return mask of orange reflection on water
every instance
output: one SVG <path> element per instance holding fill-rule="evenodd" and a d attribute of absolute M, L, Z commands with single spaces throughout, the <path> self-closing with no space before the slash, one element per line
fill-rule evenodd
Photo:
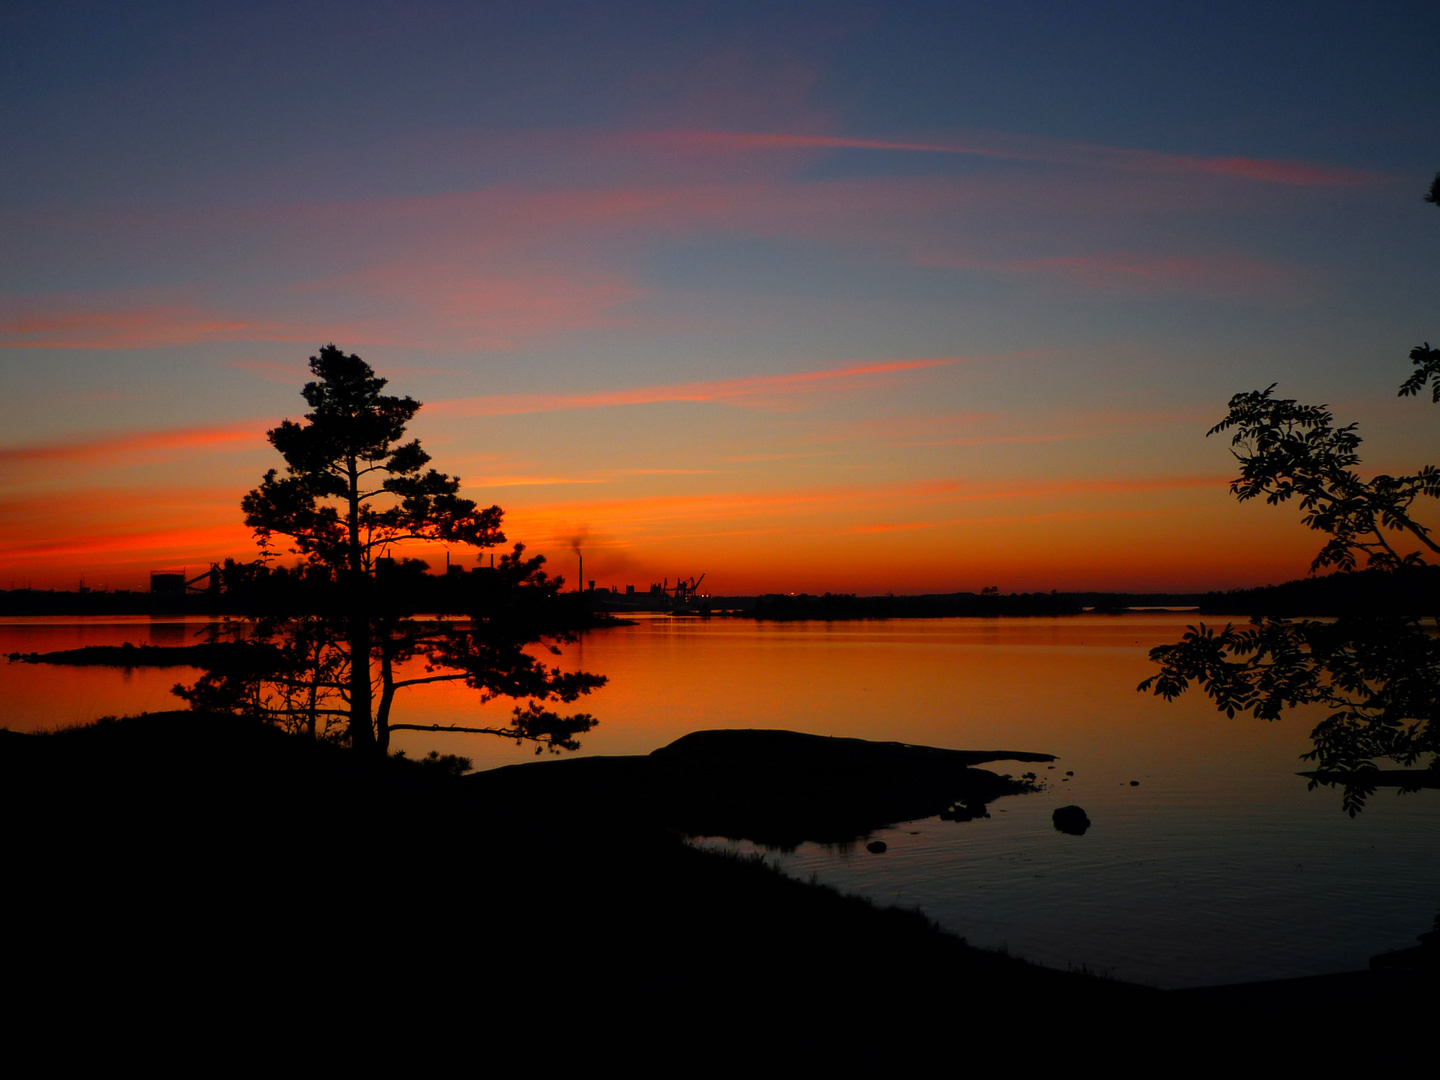
<path fill-rule="evenodd" d="M 1171 704 L 1134 690 L 1151 671 L 1147 650 L 1183 634 L 1187 616 L 1085 616 L 1051 619 L 960 619 L 830 623 L 759 623 L 749 620 L 693 620 L 662 617 L 641 619 L 636 626 L 593 632 L 567 648 L 561 664 L 608 675 L 610 684 L 575 706 L 595 714 L 601 724 L 583 739 L 583 754 L 643 754 L 697 729 L 728 727 L 787 728 L 824 734 L 950 747 L 1041 751 L 1104 768 L 1126 782 L 1161 770 L 1174 779 L 1296 771 L 1310 725 L 1302 719 L 1269 725 L 1244 717 L 1228 719 L 1193 694 Z M 498 721 L 509 706 L 501 701 L 476 709 L 471 691 L 444 684 L 416 689 L 395 705 L 408 722 L 470 722 L 487 715 Z M 464 752 L 481 768 L 529 759 L 534 751 L 495 740 L 399 732 L 396 743 L 411 753 Z"/>
<path fill-rule="evenodd" d="M 904 620 L 832 623 L 759 623 L 746 619 L 641 618 L 636 625 L 586 633 L 554 662 L 607 675 L 609 684 L 570 708 L 595 714 L 600 724 L 582 739 L 582 754 L 645 754 L 695 729 L 728 727 L 786 728 L 823 734 L 971 749 L 1010 749 L 1056 753 L 1063 762 L 1049 778 L 1077 769 L 1065 790 L 1100 789 L 1161 776 L 1167 786 L 1222 785 L 1262 773 L 1283 779 L 1300 768 L 1310 725 L 1303 717 L 1269 725 L 1246 717 L 1226 718 L 1193 693 L 1171 705 L 1134 689 L 1152 670 L 1145 654 L 1152 645 L 1177 640 L 1192 615 L 1086 616 L 1068 618 Z M 0 723 L 18 730 L 48 729 L 114 714 L 179 707 L 168 688 L 199 674 L 190 668 L 120 670 L 0 663 Z M 12 620 L 0 624 L 0 651 L 43 651 L 122 642 L 176 644 L 196 640 L 204 624 L 136 620 Z M 514 702 L 502 698 L 484 705 L 464 684 L 439 683 L 403 689 L 395 700 L 394 722 L 470 726 L 501 726 Z M 435 751 L 468 755 L 480 769 L 534 759 L 534 748 L 486 736 L 398 731 L 393 744 L 413 756 Z"/>
<path fill-rule="evenodd" d="M 201 672 L 189 667 L 125 669 L 37 665 L 0 660 L 0 726 L 19 731 L 49 730 L 88 722 L 102 716 L 174 709 L 183 704 L 169 692 L 176 682 L 193 682 Z M 111 646 L 127 643 L 175 646 L 193 643 L 207 621 L 153 620 L 144 616 L 128 617 L 63 619 L 43 618 L 16 618 L 0 620 L 0 654 L 60 651 L 98 645 Z"/>

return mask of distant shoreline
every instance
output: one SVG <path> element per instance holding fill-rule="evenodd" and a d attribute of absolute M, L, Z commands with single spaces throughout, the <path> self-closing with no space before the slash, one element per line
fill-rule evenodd
<path fill-rule="evenodd" d="M 626 614 L 721 615 L 779 621 L 1018 616 L 1141 613 L 1180 608 L 1202 615 L 1295 617 L 1361 615 L 1426 615 L 1440 608 L 1440 567 L 1419 567 L 1399 573 L 1362 571 L 1299 579 L 1281 584 L 1219 592 L 1127 592 L 1093 591 L 1006 593 L 995 591 L 860 596 L 852 593 L 729 595 L 696 596 L 677 604 L 665 592 L 621 592 L 604 589 L 559 594 L 575 615 L 592 620 L 591 625 Z M 0 617 L 112 615 L 239 617 L 272 613 L 265 598 L 212 591 L 172 594 L 121 590 L 104 592 L 17 589 L 0 591 Z M 417 612 L 452 616 L 465 614 L 466 593 L 445 579 L 431 577 L 416 602 Z"/>

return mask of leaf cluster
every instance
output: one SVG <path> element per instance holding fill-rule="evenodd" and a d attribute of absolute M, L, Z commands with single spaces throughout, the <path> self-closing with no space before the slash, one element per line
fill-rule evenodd
<path fill-rule="evenodd" d="M 1430 755 L 1429 769 L 1440 769 L 1440 744 L 1435 723 L 1440 704 L 1440 618 L 1431 613 L 1431 626 L 1413 611 L 1405 616 L 1346 616 L 1330 622 L 1256 617 L 1247 628 L 1190 626 L 1180 642 L 1151 649 L 1150 657 L 1161 669 L 1137 687 L 1171 700 L 1197 683 L 1220 711 L 1271 720 L 1296 707 L 1320 706 L 1327 714 L 1312 730 L 1312 751 L 1302 756 L 1344 783 L 1342 805 L 1353 817 L 1376 788 L 1377 758 L 1411 767 Z M 1336 427 L 1330 409 L 1275 397 L 1271 387 L 1233 396 L 1226 416 L 1206 434 L 1232 432 L 1231 449 L 1241 468 L 1230 489 L 1241 502 L 1263 496 L 1271 506 L 1297 499 L 1305 525 L 1329 537 L 1310 566 L 1312 574 L 1323 568 L 1354 572 L 1363 556 L 1366 567 L 1399 577 L 1440 552 L 1427 527 L 1415 517 L 1417 500 L 1440 497 L 1440 471 L 1429 465 L 1404 476 L 1377 475 L 1367 481 L 1357 472 L 1361 439 L 1354 423 Z M 1415 396 L 1433 382 L 1432 400 L 1440 404 L 1440 351 L 1425 343 L 1409 352 L 1415 369 L 1399 388 L 1399 397 Z M 1440 176 L 1437 172 L 1424 199 L 1440 206 Z"/>
<path fill-rule="evenodd" d="M 1411 508 L 1418 498 L 1440 498 L 1440 469 L 1428 465 L 1406 476 L 1378 475 L 1367 481 L 1358 474 L 1360 437 L 1354 423 L 1336 427 L 1327 405 L 1312 406 L 1274 397 L 1274 384 L 1263 390 L 1237 394 L 1230 400 L 1228 413 L 1206 435 L 1234 431 L 1230 443 L 1241 473 L 1229 486 L 1240 502 L 1263 496 L 1271 506 L 1297 499 L 1305 525 L 1330 536 L 1311 564 L 1312 572 L 1329 566 L 1345 571 L 1355 570 L 1362 555 L 1367 567 L 1394 569 L 1423 562 L 1419 552 L 1405 550 L 1411 544 L 1440 555 L 1440 548 L 1430 537 L 1430 529 L 1415 518 Z"/>
<path fill-rule="evenodd" d="M 1440 349 L 1432 348 L 1427 341 L 1411 350 L 1409 357 L 1416 368 L 1399 389 L 1399 397 L 1419 395 L 1429 381 L 1434 380 L 1432 390 L 1432 401 L 1440 404 Z"/>
<path fill-rule="evenodd" d="M 1440 730 L 1434 722 L 1440 707 L 1440 640 L 1416 618 L 1352 618 L 1326 621 L 1258 617 L 1246 627 L 1189 626 L 1179 643 L 1152 648 L 1149 658 L 1161 668 L 1136 688 L 1172 700 L 1196 683 L 1227 717 L 1243 712 L 1272 722 L 1298 706 L 1319 705 L 1328 711 L 1311 732 L 1313 747 L 1302 759 L 1316 762 L 1322 772 L 1346 775 L 1342 805 L 1353 817 L 1374 787 L 1364 782 L 1364 773 L 1376 769 L 1376 759 L 1388 759 L 1408 767 L 1440 751 Z M 1440 757 L 1431 757 L 1430 768 L 1440 767 Z"/>
<path fill-rule="evenodd" d="M 1328 712 L 1312 731 L 1312 750 L 1302 757 L 1318 763 L 1321 772 L 1344 776 L 1343 808 L 1353 816 L 1376 788 L 1365 777 L 1375 772 L 1377 758 L 1409 766 L 1440 751 L 1433 720 L 1440 709 L 1440 642 L 1417 614 L 1401 617 L 1355 616 L 1325 621 L 1256 617 L 1246 628 L 1190 626 L 1180 642 L 1151 649 L 1150 659 L 1161 668 L 1136 688 L 1171 700 L 1198 684 L 1221 712 L 1274 720 L 1298 706 L 1320 706 Z M 1231 447 L 1241 471 L 1229 487 L 1241 502 L 1262 496 L 1270 506 L 1297 500 L 1305 525 L 1329 536 L 1310 568 L 1354 572 L 1363 556 L 1367 568 L 1397 575 L 1426 565 L 1426 553 L 1440 553 L 1427 527 L 1415 517 L 1416 500 L 1440 497 L 1440 470 L 1428 465 L 1410 475 L 1363 478 L 1357 470 L 1361 440 L 1355 424 L 1337 426 L 1327 405 L 1311 406 L 1275 397 L 1272 386 L 1232 397 L 1227 415 L 1206 434 L 1232 432 Z M 1420 368 L 1401 389 L 1402 396 L 1417 393 L 1434 372 L 1436 351 L 1425 345 L 1410 354 Z M 1440 756 L 1431 756 L 1430 768 L 1440 767 Z"/>

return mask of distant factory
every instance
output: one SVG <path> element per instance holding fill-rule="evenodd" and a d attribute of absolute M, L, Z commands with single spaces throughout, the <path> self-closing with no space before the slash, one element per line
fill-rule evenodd
<path fill-rule="evenodd" d="M 682 614 L 697 614 L 708 610 L 710 596 L 699 592 L 699 587 L 705 576 L 702 572 L 699 578 L 677 578 L 673 586 L 667 577 L 660 583 L 652 583 L 646 593 L 637 593 L 635 585 L 625 585 L 623 594 L 618 586 L 597 588 L 595 580 L 586 581 L 586 594 L 598 609 L 613 611 L 659 611 Z"/>
<path fill-rule="evenodd" d="M 150 583 L 149 592 L 152 596 L 171 597 L 182 597 L 192 593 L 206 593 L 219 594 L 221 587 L 221 571 L 219 565 L 212 563 L 209 569 L 193 577 L 187 579 L 187 570 L 183 568 L 178 570 L 152 570 L 150 574 Z"/>

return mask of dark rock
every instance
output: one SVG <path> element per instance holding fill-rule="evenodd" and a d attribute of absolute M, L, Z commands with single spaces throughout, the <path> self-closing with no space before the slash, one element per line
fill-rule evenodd
<path fill-rule="evenodd" d="M 1134 787 L 1135 786 L 1139 786 L 1139 780 L 1133 780 L 1129 782 L 1130 786 Z"/>
<path fill-rule="evenodd" d="M 622 835 L 626 829 L 656 825 L 694 836 L 726 836 L 790 851 L 804 841 L 845 844 L 897 823 L 931 817 L 963 803 L 966 812 L 952 821 L 986 816 L 984 805 L 1002 796 L 1034 791 L 1030 782 L 1004 778 L 974 765 L 992 761 L 1050 762 L 1054 755 L 1009 751 L 961 751 L 770 730 L 731 730 L 694 732 L 644 757 L 592 757 L 514 765 L 464 778 L 463 782 L 497 814 L 519 813 L 515 799 L 526 799 L 525 820 L 538 813 L 557 821 L 586 817 L 598 826 L 596 807 L 607 808 L 610 828 Z"/>
<path fill-rule="evenodd" d="M 1072 835 L 1083 835 L 1091 824 L 1090 820 L 1083 809 L 1075 805 L 1071 805 L 1055 809 L 1052 815 L 1052 821 L 1056 830 Z"/>
<path fill-rule="evenodd" d="M 983 804 L 976 807 L 972 807 L 964 803 L 956 803 L 939 813 L 940 820 L 963 822 L 989 817 L 990 815 Z"/>
<path fill-rule="evenodd" d="M 214 642 L 183 646 L 164 646 L 124 644 L 117 646 L 93 646 L 43 653 L 11 654 L 9 660 L 28 663 L 72 666 L 132 668 L 193 666 L 215 672 L 241 675 L 276 671 L 284 663 L 279 648 L 270 644 L 243 642 Z"/>
<path fill-rule="evenodd" d="M 883 841 L 875 840 L 866 845 L 868 851 L 874 854 L 880 854 L 887 851 L 888 845 Z"/>

